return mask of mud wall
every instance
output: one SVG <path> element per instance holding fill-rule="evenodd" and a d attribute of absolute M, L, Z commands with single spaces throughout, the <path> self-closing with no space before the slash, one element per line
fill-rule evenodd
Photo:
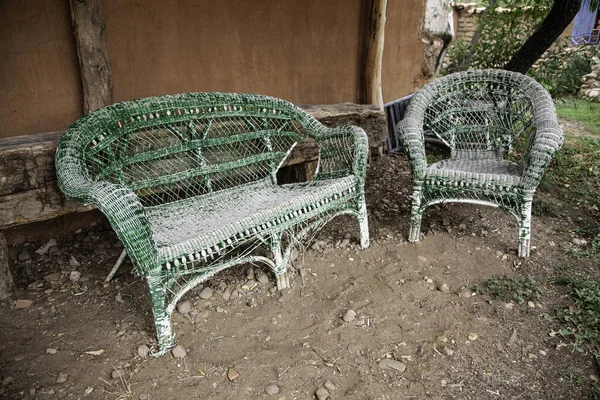
<path fill-rule="evenodd" d="M 234 0 L 226 2 L 203 0 L 104 0 L 102 4 L 114 86 L 115 101 L 168 93 L 203 91 L 257 92 L 283 98 L 298 104 L 363 103 L 364 73 L 370 0 Z M 63 0 L 40 0 L 0 1 L 0 88 L 0 138 L 63 130 L 82 115 L 82 94 L 75 45 L 72 34 L 68 2 Z M 412 93 L 423 81 L 423 45 L 421 38 L 426 0 L 389 0 L 383 66 L 384 102 Z"/>

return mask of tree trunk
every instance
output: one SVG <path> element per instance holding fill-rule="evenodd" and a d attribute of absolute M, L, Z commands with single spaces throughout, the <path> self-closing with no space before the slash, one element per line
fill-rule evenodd
<path fill-rule="evenodd" d="M 376 105 L 383 110 L 382 83 L 381 73 L 384 44 L 384 34 L 386 18 L 387 4 L 387 0 L 372 0 L 371 12 L 369 28 L 369 32 L 365 73 L 367 103 Z"/>
<path fill-rule="evenodd" d="M 83 89 L 84 114 L 113 103 L 113 84 L 106 40 L 106 29 L 101 9 L 101 0 L 70 0 L 71 15 L 79 62 Z"/>
<path fill-rule="evenodd" d="M 504 69 L 525 74 L 531 67 L 556 40 L 571 22 L 580 9 L 582 0 L 555 0 L 549 13 L 529 39 L 523 45 L 505 66 Z"/>

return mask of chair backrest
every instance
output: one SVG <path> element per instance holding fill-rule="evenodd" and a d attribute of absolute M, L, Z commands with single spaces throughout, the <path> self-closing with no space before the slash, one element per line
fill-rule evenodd
<path fill-rule="evenodd" d="M 481 70 L 455 73 L 436 80 L 430 84 L 428 89 L 430 97 L 424 116 L 423 126 L 426 133 L 433 134 L 450 148 L 451 158 L 458 159 L 502 159 L 510 148 L 511 144 L 521 136 L 525 136 L 533 130 L 534 100 L 526 88 L 535 81 L 525 76 L 502 70 Z"/>
<path fill-rule="evenodd" d="M 276 171 L 297 142 L 311 135 L 311 126 L 320 123 L 297 107 L 285 101 L 266 96 L 228 93 L 191 93 L 155 97 L 118 103 L 96 111 L 76 122 L 67 132 L 59 144 L 59 151 L 70 148 L 69 154 L 81 158 L 83 171 L 91 180 L 118 183 L 129 187 L 137 194 L 144 206 L 153 206 L 267 179 L 275 181 Z"/>

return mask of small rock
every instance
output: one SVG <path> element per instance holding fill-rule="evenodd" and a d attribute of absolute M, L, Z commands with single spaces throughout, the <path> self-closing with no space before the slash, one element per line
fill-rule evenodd
<path fill-rule="evenodd" d="M 239 290 L 238 289 L 234 289 L 231 294 L 230 300 L 235 300 L 239 298 L 240 296 Z"/>
<path fill-rule="evenodd" d="M 350 240 L 347 238 L 346 238 L 342 240 L 339 246 L 341 249 L 345 249 L 350 243 Z"/>
<path fill-rule="evenodd" d="M 199 297 L 202 299 L 209 299 L 211 298 L 213 294 L 213 290 L 209 287 L 205 287 L 199 294 Z"/>
<path fill-rule="evenodd" d="M 14 383 L 14 377 L 10 376 L 4 378 L 2 382 L 2 386 L 8 386 Z"/>
<path fill-rule="evenodd" d="M 254 270 L 252 267 L 249 267 L 246 272 L 246 276 L 248 280 L 253 280 L 255 279 L 255 275 Z"/>
<path fill-rule="evenodd" d="M 180 302 L 177 304 L 177 310 L 180 314 L 184 315 L 189 313 L 191 309 L 191 303 L 189 300 L 185 300 Z"/>
<path fill-rule="evenodd" d="M 427 262 L 427 258 L 423 256 L 419 256 L 417 257 L 419 261 L 423 262 Z"/>
<path fill-rule="evenodd" d="M 143 393 L 139 395 L 138 398 L 140 400 L 148 400 L 149 398 L 150 397 L 146 394 Z"/>
<path fill-rule="evenodd" d="M 472 332 L 468 334 L 468 338 L 470 341 L 474 341 L 478 338 L 478 334 L 473 332 Z"/>
<path fill-rule="evenodd" d="M 33 304 L 33 302 L 32 300 L 28 300 L 20 299 L 16 301 L 15 308 L 20 309 L 27 308 Z"/>
<path fill-rule="evenodd" d="M 504 307 L 509 310 L 513 310 L 514 306 L 514 303 L 506 303 L 505 302 Z"/>
<path fill-rule="evenodd" d="M 381 359 L 378 364 L 380 368 L 390 370 L 394 370 L 399 372 L 402 373 L 406 370 L 406 365 L 402 362 L 391 359 Z"/>
<path fill-rule="evenodd" d="M 28 392 L 30 396 L 34 396 L 35 395 L 37 390 L 36 389 L 35 387 L 32 387 L 28 389 Z"/>
<path fill-rule="evenodd" d="M 150 350 L 148 346 L 144 344 L 141 345 L 137 347 L 137 354 L 142 358 L 146 358 L 149 354 Z"/>
<path fill-rule="evenodd" d="M 75 271 L 71 271 L 69 275 L 69 278 L 71 282 L 77 282 L 80 280 L 81 276 L 81 272 L 80 272 L 76 270 Z"/>
<path fill-rule="evenodd" d="M 501 257 L 505 254 L 503 252 L 498 250 L 497 252 L 496 250 L 496 255 L 497 257 Z"/>
<path fill-rule="evenodd" d="M 221 295 L 222 299 L 226 301 L 230 300 L 231 296 L 232 296 L 232 292 L 230 288 L 226 288 Z"/>
<path fill-rule="evenodd" d="M 76 268 L 80 266 L 80 263 L 76 260 L 74 256 L 71 256 L 70 261 L 69 259 L 69 264 L 72 268 Z"/>
<path fill-rule="evenodd" d="M 472 297 L 472 293 L 468 288 L 464 288 L 459 292 L 458 296 L 464 298 L 468 298 Z"/>
<path fill-rule="evenodd" d="M 452 356 L 454 354 L 454 350 L 447 347 L 443 347 L 441 352 L 447 356 Z"/>
<path fill-rule="evenodd" d="M 317 389 L 315 393 L 316 396 L 318 400 L 326 400 L 329 396 L 330 395 L 328 390 L 324 387 L 320 387 L 322 388 Z"/>
<path fill-rule="evenodd" d="M 60 384 L 61 383 L 65 383 L 68 379 L 68 374 L 67 374 L 64 372 L 60 372 L 58 375 L 56 382 L 56 383 Z"/>
<path fill-rule="evenodd" d="M 45 276 L 44 279 L 45 280 L 48 282 L 56 282 L 60 280 L 61 276 L 61 272 L 58 271 Z"/>
<path fill-rule="evenodd" d="M 433 279 L 429 278 L 427 278 L 425 279 L 426 283 L 431 284 L 435 283 L 434 282 Z"/>
<path fill-rule="evenodd" d="M 447 337 L 443 335 L 440 335 L 436 337 L 436 341 L 444 343 L 448 342 L 448 338 Z"/>
<path fill-rule="evenodd" d="M 55 348 L 48 348 L 44 351 L 48 354 L 49 354 L 53 355 L 57 353 L 59 351 Z"/>
<path fill-rule="evenodd" d="M 186 350 L 180 345 L 176 345 L 171 351 L 172 354 L 174 358 L 182 358 L 186 356 L 187 354 Z"/>
<path fill-rule="evenodd" d="M 116 369 L 112 371 L 111 374 L 112 379 L 117 379 L 126 377 L 125 376 L 125 370 L 123 369 Z"/>
<path fill-rule="evenodd" d="M 241 375 L 237 372 L 237 371 L 232 368 L 229 368 L 227 372 L 227 376 L 230 381 L 233 381 Z"/>
<path fill-rule="evenodd" d="M 325 388 L 330 391 L 334 391 L 336 388 L 335 384 L 333 383 L 329 380 L 327 380 L 324 385 Z"/>
<path fill-rule="evenodd" d="M 532 301 L 528 301 L 527 304 L 529 308 L 535 308 L 535 303 Z"/>
<path fill-rule="evenodd" d="M 263 272 L 259 274 L 257 278 L 258 282 L 259 282 L 264 285 L 268 284 L 269 282 L 269 278 L 267 274 Z"/>
<path fill-rule="evenodd" d="M 22 250 L 18 255 L 18 260 L 22 262 L 30 259 L 30 255 L 28 251 L 26 250 Z"/>
<path fill-rule="evenodd" d="M 275 384 L 271 384 L 265 387 L 265 393 L 270 396 L 278 394 L 280 390 L 278 386 Z"/>
<path fill-rule="evenodd" d="M 350 322 L 354 320 L 355 320 L 356 316 L 357 315 L 355 311 L 351 309 L 350 309 L 346 311 L 346 312 L 342 317 L 345 322 Z"/>
<path fill-rule="evenodd" d="M 204 310 L 198 313 L 198 318 L 203 319 L 209 318 L 208 317 L 210 313 L 209 310 Z"/>
<path fill-rule="evenodd" d="M 584 246 L 588 244 L 587 240 L 578 238 L 573 238 L 572 241 L 573 244 L 577 246 Z"/>
<path fill-rule="evenodd" d="M 450 291 L 449 286 L 445 283 L 443 283 L 438 286 L 438 290 L 443 293 L 449 293 Z"/>

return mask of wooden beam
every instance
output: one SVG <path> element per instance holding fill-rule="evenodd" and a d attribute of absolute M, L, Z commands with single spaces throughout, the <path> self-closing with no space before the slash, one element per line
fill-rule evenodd
<path fill-rule="evenodd" d="M 12 275 L 9 267 L 9 263 L 8 248 L 6 240 L 2 231 L 0 231 L 0 300 L 4 300 L 11 296 L 14 289 L 14 285 Z"/>
<path fill-rule="evenodd" d="M 384 47 L 384 35 L 386 19 L 387 5 L 387 0 L 371 0 L 371 7 L 367 49 L 367 53 L 365 73 L 366 94 L 367 102 L 375 105 L 383 110 L 382 81 L 382 63 Z"/>
<path fill-rule="evenodd" d="M 84 114 L 113 103 L 113 84 L 106 39 L 106 29 L 101 9 L 101 0 L 70 0 L 71 16 L 79 63 L 83 88 Z"/>

